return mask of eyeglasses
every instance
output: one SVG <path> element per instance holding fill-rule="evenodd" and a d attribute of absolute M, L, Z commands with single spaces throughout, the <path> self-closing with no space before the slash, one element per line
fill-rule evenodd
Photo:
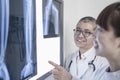
<path fill-rule="evenodd" d="M 91 36 L 89 35 L 94 34 L 92 32 L 88 31 L 83 31 L 80 29 L 73 29 L 73 30 L 75 34 L 76 35 L 80 35 L 82 33 L 83 36 L 86 37 Z"/>

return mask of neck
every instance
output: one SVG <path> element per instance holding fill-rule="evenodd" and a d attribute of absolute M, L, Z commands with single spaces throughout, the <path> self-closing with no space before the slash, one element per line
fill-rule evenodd
<path fill-rule="evenodd" d="M 108 60 L 110 64 L 110 71 L 112 72 L 120 70 L 120 60 L 118 57 L 119 60 L 110 60 L 112 61 Z M 116 59 L 117 59 L 117 58 L 116 57 Z"/>
<path fill-rule="evenodd" d="M 83 54 L 87 51 L 93 47 L 89 47 L 91 48 L 79 48 L 81 54 Z"/>
<path fill-rule="evenodd" d="M 79 49 L 79 57 L 81 60 L 81 54 L 83 54 L 87 51 L 84 49 Z"/>
<path fill-rule="evenodd" d="M 81 54 L 83 54 L 87 51 L 85 49 L 79 49 Z"/>

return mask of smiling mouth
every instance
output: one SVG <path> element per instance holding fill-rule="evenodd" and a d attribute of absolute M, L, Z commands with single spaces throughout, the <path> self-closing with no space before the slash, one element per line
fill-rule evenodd
<path fill-rule="evenodd" d="M 81 43 L 83 42 L 87 42 L 84 40 L 76 40 Z"/>

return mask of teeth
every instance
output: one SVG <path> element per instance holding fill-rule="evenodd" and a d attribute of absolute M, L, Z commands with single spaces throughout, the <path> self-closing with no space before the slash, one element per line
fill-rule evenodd
<path fill-rule="evenodd" d="M 77 40 L 80 42 L 81 42 L 81 40 Z"/>
<path fill-rule="evenodd" d="M 84 42 L 84 40 L 76 40 L 79 42 Z"/>

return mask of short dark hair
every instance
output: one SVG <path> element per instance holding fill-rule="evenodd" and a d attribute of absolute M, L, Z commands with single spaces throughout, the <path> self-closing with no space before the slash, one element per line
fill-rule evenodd
<path fill-rule="evenodd" d="M 83 22 L 96 22 L 95 18 L 94 18 L 90 16 L 86 16 L 86 17 L 81 18 L 78 23 Z"/>
<path fill-rule="evenodd" d="M 118 37 L 120 37 L 120 2 L 116 2 L 109 5 L 110 6 L 105 7 L 99 15 L 96 21 L 97 24 L 101 27 L 106 30 L 109 30 L 109 26 L 111 26 L 113 28 L 115 36 Z"/>
<path fill-rule="evenodd" d="M 91 22 L 94 24 L 95 24 L 93 31 L 94 30 L 96 29 L 96 19 L 90 16 L 87 16 L 82 18 L 78 21 L 77 25 L 82 22 L 86 23 Z"/>

